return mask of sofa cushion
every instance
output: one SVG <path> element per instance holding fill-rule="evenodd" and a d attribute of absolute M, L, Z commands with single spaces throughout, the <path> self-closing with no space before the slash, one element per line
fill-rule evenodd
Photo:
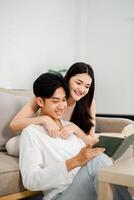
<path fill-rule="evenodd" d="M 96 120 L 96 130 L 99 132 L 105 132 L 109 133 L 107 132 L 111 133 L 109 132 L 114 133 L 114 132 L 117 133 L 121 133 L 124 127 L 125 127 L 130 124 L 134 124 L 134 122 L 132 120 L 124 118 L 120 118 L 108 117 L 97 117 Z"/>
<path fill-rule="evenodd" d="M 15 136 L 9 139 L 7 142 L 5 147 L 6 147 L 7 154 L 13 156 L 19 156 L 19 152 L 20 140 L 20 135 L 16 135 L 18 136 Z"/>
<path fill-rule="evenodd" d="M 28 101 L 29 97 L 27 96 L 17 96 L 13 94 L 3 93 L 5 92 L 0 92 L 0 150 L 1 150 L 5 149 L 5 145 L 8 139 L 12 137 L 13 135 L 10 130 L 9 128 L 9 124 L 11 120 L 24 104 Z"/>
<path fill-rule="evenodd" d="M 18 158 L 10 156 L 8 156 L 6 152 L 0 152 L 0 181 L 1 185 L 0 186 L 0 196 L 4 196 L 5 195 L 14 193 L 22 191 L 26 190 L 25 189 L 22 184 L 21 176 L 19 170 Z"/>

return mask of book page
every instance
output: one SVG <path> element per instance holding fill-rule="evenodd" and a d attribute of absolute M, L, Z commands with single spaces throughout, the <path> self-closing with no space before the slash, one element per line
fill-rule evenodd
<path fill-rule="evenodd" d="M 104 136 L 111 137 L 124 138 L 127 136 L 121 133 L 117 133 L 113 132 L 114 133 L 100 133 L 96 135 L 100 136 Z"/>
<path fill-rule="evenodd" d="M 121 133 L 117 133 L 113 132 L 114 133 L 101 133 L 97 134 L 98 136 L 101 135 L 109 137 L 113 137 L 124 138 L 134 134 L 134 124 L 130 124 L 126 126 L 125 126 L 122 131 Z"/>
<path fill-rule="evenodd" d="M 132 134 L 134 134 L 134 124 L 130 124 L 126 126 L 125 126 L 122 131 L 121 134 L 128 136 Z"/>

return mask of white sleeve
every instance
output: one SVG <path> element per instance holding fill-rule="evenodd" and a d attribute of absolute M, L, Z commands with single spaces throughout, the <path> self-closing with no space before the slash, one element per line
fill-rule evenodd
<path fill-rule="evenodd" d="M 25 189 L 26 188 L 30 190 L 36 191 L 41 190 L 43 191 L 56 188 L 63 186 L 72 182 L 72 173 L 68 172 L 67 170 L 65 161 L 63 162 L 59 162 L 53 166 L 49 166 L 43 167 L 43 158 L 41 150 L 40 152 L 39 144 L 35 137 L 33 137 L 34 133 L 30 133 L 27 128 L 25 129 L 24 129 L 21 136 L 20 147 L 20 156 L 19 161 L 22 178 Z"/>

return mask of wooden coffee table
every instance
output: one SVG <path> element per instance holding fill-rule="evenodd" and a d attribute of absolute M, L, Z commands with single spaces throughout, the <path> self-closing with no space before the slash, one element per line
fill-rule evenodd
<path fill-rule="evenodd" d="M 129 158 L 131 159 L 127 159 L 124 161 L 119 161 L 115 164 L 114 165 L 109 167 L 105 167 L 99 171 L 99 187 L 98 200 L 112 200 L 113 198 L 112 191 L 110 185 L 111 184 L 115 184 L 122 185 L 134 188 L 134 158 Z"/>

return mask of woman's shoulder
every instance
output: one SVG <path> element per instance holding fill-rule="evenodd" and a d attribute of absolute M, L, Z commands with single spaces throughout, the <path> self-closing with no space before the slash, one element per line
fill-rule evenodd
<path fill-rule="evenodd" d="M 96 110 L 96 102 L 94 97 L 91 103 L 90 110 L 90 111 L 95 110 Z"/>
<path fill-rule="evenodd" d="M 75 105 L 71 106 L 68 106 L 65 111 L 63 115 L 63 119 L 69 121 L 70 121 L 71 116 L 73 112 Z"/>

